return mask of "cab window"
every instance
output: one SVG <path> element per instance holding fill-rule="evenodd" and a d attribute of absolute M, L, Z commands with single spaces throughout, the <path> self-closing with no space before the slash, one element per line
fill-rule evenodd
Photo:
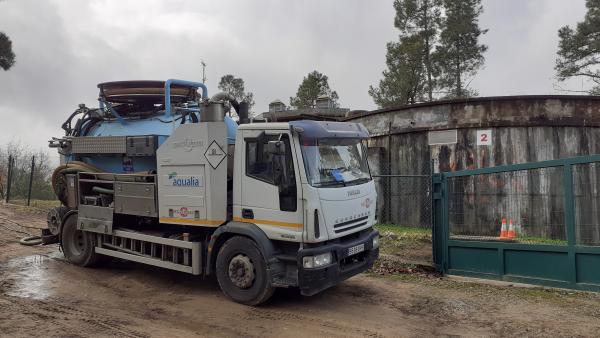
<path fill-rule="evenodd" d="M 278 183 L 280 207 L 281 211 L 296 211 L 297 207 L 297 196 L 296 179 L 289 135 L 285 134 L 275 135 L 263 135 L 257 138 L 245 139 L 246 145 L 246 175 L 253 178 L 275 185 L 275 175 L 274 170 L 283 173 Z M 277 160 L 274 164 L 274 155 L 268 152 L 268 141 L 283 141 L 285 146 L 284 155 Z"/>
<path fill-rule="evenodd" d="M 273 167 L 273 156 L 267 150 L 267 145 L 269 141 L 274 141 L 278 139 L 279 135 L 264 135 L 264 137 L 251 139 L 246 139 L 246 172 L 248 176 L 273 184 L 274 184 Z"/>

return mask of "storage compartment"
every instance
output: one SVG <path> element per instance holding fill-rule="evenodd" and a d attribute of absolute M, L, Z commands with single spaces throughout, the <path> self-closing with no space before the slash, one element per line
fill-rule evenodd
<path fill-rule="evenodd" d="M 157 136 L 128 136 L 127 141 L 126 154 L 133 157 L 140 156 L 154 156 L 157 148 Z"/>
<path fill-rule="evenodd" d="M 104 207 L 89 205 L 80 205 L 78 216 L 77 229 L 82 230 L 106 234 L 112 233 L 113 218 L 114 214 L 114 209 L 109 207 Z"/>
<path fill-rule="evenodd" d="M 116 213 L 135 215 L 140 216 L 157 217 L 156 188 L 154 183 L 121 182 L 115 182 L 114 187 L 114 204 Z"/>

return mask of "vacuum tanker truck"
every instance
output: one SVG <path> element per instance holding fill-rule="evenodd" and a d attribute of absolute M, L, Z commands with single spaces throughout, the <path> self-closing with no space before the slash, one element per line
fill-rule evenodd
<path fill-rule="evenodd" d="M 82 104 L 64 123 L 65 136 L 51 139 L 49 146 L 59 151 L 61 163 L 51 176 L 54 190 L 62 205 L 50 211 L 43 239 L 45 243 L 59 242 L 68 261 L 78 266 L 93 266 L 109 256 L 195 275 L 215 276 L 223 292 L 234 301 L 254 306 L 266 301 L 277 287 L 296 287 L 304 295 L 313 295 L 369 268 L 378 256 L 379 236 L 372 226 L 376 221 L 376 190 L 369 171 L 365 141 L 369 134 L 361 124 L 302 120 L 285 123 L 249 123 L 247 104 L 223 92 L 209 98 L 207 87 L 201 83 L 178 80 L 162 81 L 127 81 L 100 83 L 99 108 L 89 108 Z M 228 113 L 233 108 L 240 120 L 236 122 Z"/>

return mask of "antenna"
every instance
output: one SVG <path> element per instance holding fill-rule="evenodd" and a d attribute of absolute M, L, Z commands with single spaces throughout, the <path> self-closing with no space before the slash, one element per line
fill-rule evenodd
<path fill-rule="evenodd" d="M 205 73 L 206 63 L 202 60 L 201 59 L 202 71 L 202 83 L 206 83 L 206 77 Z"/>

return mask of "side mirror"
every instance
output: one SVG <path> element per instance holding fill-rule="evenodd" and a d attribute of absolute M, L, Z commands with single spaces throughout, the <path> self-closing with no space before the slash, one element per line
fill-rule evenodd
<path fill-rule="evenodd" d="M 280 141 L 269 141 L 267 145 L 267 152 L 273 155 L 284 155 L 285 153 L 285 147 L 284 142 Z"/>

